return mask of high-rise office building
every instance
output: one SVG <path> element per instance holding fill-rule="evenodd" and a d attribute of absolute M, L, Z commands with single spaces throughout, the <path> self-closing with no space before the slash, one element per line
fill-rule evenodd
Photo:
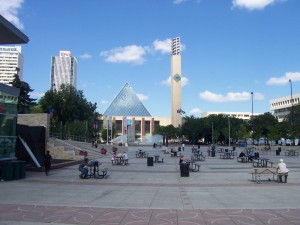
<path fill-rule="evenodd" d="M 74 86 L 76 89 L 77 71 L 77 61 L 75 57 L 71 56 L 71 52 L 69 51 L 60 51 L 59 56 L 52 56 L 51 65 L 51 78 L 50 76 L 51 82 L 51 88 L 58 91 L 59 90 L 61 85 L 63 84 L 70 85 Z"/>
<path fill-rule="evenodd" d="M 177 37 L 172 39 L 171 50 L 171 122 L 174 127 L 179 127 L 177 126 L 182 125 L 182 114 L 183 112 L 181 108 L 181 63 L 180 42 L 180 37 Z"/>
<path fill-rule="evenodd" d="M 21 53 L 21 46 L 0 46 L 0 83 L 1 83 L 12 86 L 10 84 L 14 79 L 15 74 L 19 74 L 18 75 L 21 81 L 23 77 L 23 61 L 24 63 L 23 57 Z"/>

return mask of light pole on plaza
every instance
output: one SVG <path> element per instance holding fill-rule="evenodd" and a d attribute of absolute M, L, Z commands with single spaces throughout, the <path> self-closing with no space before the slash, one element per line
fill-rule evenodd
<path fill-rule="evenodd" d="M 293 80 L 289 79 L 290 87 L 290 92 L 291 100 L 290 98 L 291 104 L 291 118 L 292 132 L 292 137 L 293 139 L 294 131 L 294 122 L 293 107 L 293 98 L 292 85 L 292 81 Z"/>
<path fill-rule="evenodd" d="M 252 145 L 254 145 L 254 136 L 253 121 L 253 92 L 251 92 L 252 106 L 252 114 L 251 118 L 252 122 L 251 124 L 252 128 L 251 127 L 252 131 Z"/>
<path fill-rule="evenodd" d="M 230 146 L 230 117 L 228 115 L 228 124 L 229 128 L 228 126 L 229 132 L 229 148 Z"/>

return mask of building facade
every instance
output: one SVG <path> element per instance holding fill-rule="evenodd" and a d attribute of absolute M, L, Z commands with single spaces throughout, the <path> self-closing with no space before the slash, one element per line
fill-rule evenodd
<path fill-rule="evenodd" d="M 0 83 L 2 83 L 11 86 L 10 82 L 11 83 L 14 79 L 14 77 L 17 73 L 21 81 L 23 78 L 23 64 L 24 60 L 22 55 L 21 52 L 21 46 L 0 46 Z"/>
<path fill-rule="evenodd" d="M 105 116 L 100 118 L 100 130 L 105 129 L 107 128 L 107 124 L 111 124 L 109 126 L 109 130 L 111 130 L 111 126 L 113 126 L 115 130 L 115 137 L 127 134 L 129 129 L 131 129 L 135 140 L 142 138 L 148 135 L 152 135 L 155 129 L 155 127 L 160 126 L 165 126 L 170 125 L 170 117 L 146 117 L 124 116 L 119 116 L 105 117 Z"/>
<path fill-rule="evenodd" d="M 141 101 L 137 96 L 135 92 L 131 86 L 127 82 L 117 95 L 99 120 L 99 130 L 107 129 L 111 131 L 113 126 L 115 130 L 115 134 L 113 138 L 124 135 L 130 136 L 131 141 L 127 142 L 134 142 L 138 139 L 142 139 L 144 137 L 148 135 L 152 135 L 155 129 L 158 125 L 163 126 L 168 126 L 171 122 L 170 117 L 152 117 Z M 109 132 L 108 131 L 108 136 L 111 136 Z"/>
<path fill-rule="evenodd" d="M 296 94 L 292 96 L 287 96 L 274 99 L 270 100 L 270 110 L 273 111 L 273 115 L 277 118 L 279 122 L 282 122 L 285 117 L 290 114 L 292 107 L 296 105 L 299 105 L 300 98 L 300 94 Z"/>
<path fill-rule="evenodd" d="M 205 112 L 201 114 L 201 117 L 207 117 L 211 115 L 223 115 L 235 118 L 246 120 L 250 120 L 252 115 L 252 113 L 250 112 Z M 261 115 L 261 113 L 253 113 L 253 116 Z"/>
<path fill-rule="evenodd" d="M 7 158 L 15 158 L 16 142 L 17 138 L 16 131 L 17 117 L 18 115 L 17 108 L 19 93 L 20 92 L 18 88 L 11 87 L 4 84 L 0 84 L 0 159 Z"/>
<path fill-rule="evenodd" d="M 76 58 L 72 56 L 70 51 L 60 51 L 59 56 L 53 56 L 51 60 L 51 69 L 50 82 L 51 86 L 50 88 L 54 90 L 59 90 L 61 85 L 63 84 L 67 85 L 71 85 L 75 87 L 76 89 L 77 75 L 77 62 Z"/>
<path fill-rule="evenodd" d="M 182 125 L 182 112 L 183 112 L 181 108 L 181 54 L 180 41 L 180 37 L 177 37 L 172 39 L 171 50 L 171 124 L 175 127 L 179 127 L 177 126 Z"/>

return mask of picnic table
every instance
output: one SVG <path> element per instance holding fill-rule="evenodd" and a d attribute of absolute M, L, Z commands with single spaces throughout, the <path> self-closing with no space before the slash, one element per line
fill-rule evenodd
<path fill-rule="evenodd" d="M 288 150 L 285 152 L 285 156 L 298 156 L 299 154 L 299 152 L 295 150 Z"/>
<path fill-rule="evenodd" d="M 205 161 L 205 156 L 202 155 L 202 153 L 197 154 L 195 153 L 192 157 L 191 155 L 191 160 L 194 161 Z"/>
<path fill-rule="evenodd" d="M 104 168 L 100 169 L 100 166 L 102 163 L 95 160 L 93 161 L 91 161 L 88 166 L 89 168 L 89 170 L 88 174 L 86 178 L 90 178 L 103 179 L 107 174 L 108 168 Z"/>
<path fill-rule="evenodd" d="M 220 153 L 220 158 L 223 159 L 233 159 L 234 157 L 234 155 L 232 151 L 230 151 L 226 152 Z"/>
<path fill-rule="evenodd" d="M 269 164 L 270 168 L 271 166 L 272 168 L 274 163 L 267 158 L 257 158 L 255 159 L 254 157 L 253 162 L 253 167 L 266 167 L 264 168 L 268 167 L 268 163 Z"/>
<path fill-rule="evenodd" d="M 256 182 L 257 183 L 261 183 L 261 178 L 263 177 L 267 177 L 269 181 L 271 176 L 273 179 L 274 182 L 276 176 L 276 181 L 278 181 L 278 177 L 277 170 L 276 168 L 255 168 L 249 173 L 252 174 L 252 181 Z"/>
<path fill-rule="evenodd" d="M 148 154 L 146 154 L 146 152 L 142 150 L 138 149 L 140 150 L 136 151 L 136 158 L 147 158 Z"/>
<path fill-rule="evenodd" d="M 196 172 L 200 170 L 200 166 L 202 166 L 195 161 L 189 160 L 187 160 L 186 163 L 189 164 L 189 170 L 193 172 Z"/>
<path fill-rule="evenodd" d="M 117 155 L 114 159 L 113 161 L 112 159 L 112 165 L 125 165 L 125 160 L 123 156 L 119 155 Z"/>
<path fill-rule="evenodd" d="M 248 155 L 246 155 L 242 157 L 237 157 L 237 161 L 240 162 L 244 163 L 249 162 L 250 162 L 249 159 Z"/>

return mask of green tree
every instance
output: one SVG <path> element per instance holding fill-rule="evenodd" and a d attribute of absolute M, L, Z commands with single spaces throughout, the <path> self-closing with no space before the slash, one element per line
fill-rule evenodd
<path fill-rule="evenodd" d="M 291 113 L 286 117 L 282 123 L 283 123 L 287 126 L 285 128 L 286 130 L 286 138 L 294 139 L 295 138 L 299 138 L 300 136 L 300 105 L 294 105 L 293 108 L 293 113 Z"/>
<path fill-rule="evenodd" d="M 177 127 L 176 129 L 173 125 L 168 125 L 166 126 L 157 126 L 153 134 L 159 134 L 163 136 L 163 145 L 169 146 L 168 145 L 168 141 L 171 139 L 177 139 L 176 133 L 178 136 L 179 131 Z"/>
<path fill-rule="evenodd" d="M 19 114 L 23 114 L 30 113 L 31 111 L 31 107 L 36 105 L 36 102 L 35 102 L 37 99 L 30 98 L 30 92 L 34 91 L 31 89 L 29 84 L 25 82 L 20 80 L 18 75 L 16 73 L 14 76 L 14 80 L 11 82 L 10 83 L 13 87 L 18 88 L 19 88 L 20 92 L 20 94 L 18 100 L 18 112 Z"/>
<path fill-rule="evenodd" d="M 253 135 L 254 139 L 259 140 L 259 138 L 263 137 L 267 138 L 267 144 L 269 144 L 269 141 L 270 135 L 274 135 L 274 126 L 276 127 L 278 123 L 278 120 L 270 113 L 263 113 L 265 114 L 255 116 L 252 118 L 251 119 L 249 123 L 249 130 L 252 130 L 253 127 Z"/>
<path fill-rule="evenodd" d="M 194 116 L 188 117 L 187 115 L 184 119 L 184 123 L 182 124 L 181 131 L 181 135 L 182 135 L 187 139 L 188 139 L 190 143 L 195 144 L 197 144 L 198 140 L 202 137 L 203 137 L 203 131 L 202 126 L 203 128 L 203 123 L 201 119 L 199 118 L 195 118 Z"/>
<path fill-rule="evenodd" d="M 94 121 L 99 117 L 99 113 L 96 112 L 97 104 L 95 103 L 88 102 L 84 96 L 82 91 L 79 91 L 74 87 L 70 85 L 62 85 L 59 91 L 54 90 L 52 89 L 46 92 L 44 96 L 39 100 L 39 104 L 43 111 L 43 112 L 50 113 L 51 117 L 51 132 L 60 132 L 64 135 L 74 135 L 73 133 L 77 129 L 68 129 L 72 123 L 79 121 L 83 122 L 79 125 L 85 129 L 80 129 L 81 136 L 92 137 L 94 131 L 93 126 Z"/>

